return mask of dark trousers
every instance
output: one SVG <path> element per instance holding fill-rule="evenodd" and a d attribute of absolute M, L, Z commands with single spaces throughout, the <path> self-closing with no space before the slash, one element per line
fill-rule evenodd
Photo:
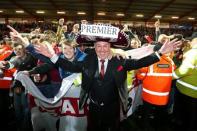
<path fill-rule="evenodd" d="M 197 98 L 193 98 L 185 95 L 181 93 L 177 90 L 176 89 L 175 99 L 174 112 L 175 118 L 176 130 L 187 131 L 197 131 L 197 125 L 196 127 L 197 117 Z"/>
<path fill-rule="evenodd" d="M 89 108 L 88 125 L 88 131 L 119 131 L 120 113 L 120 109 L 119 102 L 115 102 L 105 106 L 98 106 L 98 105 L 91 102 L 90 101 Z"/>
<path fill-rule="evenodd" d="M 14 106 L 15 112 L 17 123 L 17 127 L 22 131 L 30 130 L 31 128 L 30 114 L 29 105 L 27 97 L 27 93 L 26 95 L 25 92 L 20 92 L 22 93 L 17 94 L 19 93 L 14 93 Z"/>
<path fill-rule="evenodd" d="M 0 118 L 1 122 L 0 126 L 0 130 L 7 129 L 9 116 L 9 89 L 0 89 Z"/>
<path fill-rule="evenodd" d="M 154 105 L 147 102 L 143 101 L 143 118 L 144 128 L 148 130 L 159 130 L 163 128 L 164 127 L 169 124 L 167 112 L 167 105 L 160 106 L 158 105 Z M 146 128 L 151 128 L 149 129 Z"/>

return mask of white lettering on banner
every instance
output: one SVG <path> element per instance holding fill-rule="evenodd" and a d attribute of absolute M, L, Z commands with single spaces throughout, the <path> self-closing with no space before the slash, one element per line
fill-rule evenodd
<path fill-rule="evenodd" d="M 110 38 L 118 38 L 118 33 L 120 30 L 119 28 L 111 26 L 101 25 L 95 25 L 85 24 L 81 24 L 81 33 L 82 35 L 97 36 L 105 37 Z"/>
<path fill-rule="evenodd" d="M 84 114 L 84 109 L 80 109 L 82 110 L 79 110 L 79 114 Z M 79 105 L 79 99 L 77 102 L 77 105 Z"/>
<path fill-rule="evenodd" d="M 62 112 L 64 113 L 69 112 L 72 114 L 75 114 L 75 111 L 69 100 L 64 100 L 62 108 Z"/>
<path fill-rule="evenodd" d="M 61 115 L 63 116 L 67 115 L 79 117 L 86 116 L 87 114 L 87 106 L 83 107 L 85 108 L 81 110 L 79 110 L 79 98 L 63 98 L 63 102 L 62 106 Z"/>
<path fill-rule="evenodd" d="M 60 108 L 61 107 L 54 107 L 48 108 L 40 106 L 38 106 L 40 111 L 43 112 L 47 112 L 51 115 L 56 116 L 58 116 Z"/>

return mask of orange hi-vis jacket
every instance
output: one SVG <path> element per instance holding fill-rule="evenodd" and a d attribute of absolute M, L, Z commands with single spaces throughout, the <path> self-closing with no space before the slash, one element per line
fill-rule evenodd
<path fill-rule="evenodd" d="M 12 81 L 13 75 L 16 70 L 17 69 L 9 69 L 7 70 L 3 70 L 4 73 L 2 74 L 5 75 L 1 78 L 0 79 L 0 89 L 9 89 L 11 84 L 12 84 Z M 4 60 L 6 58 L 10 55 L 11 55 L 12 51 L 13 52 L 11 47 L 7 45 L 5 45 L 2 49 L 3 51 L 1 55 L 0 53 L 0 61 Z"/>
<path fill-rule="evenodd" d="M 4 77 L 0 78 L 0 89 L 9 89 L 11 84 L 12 84 L 12 81 L 13 75 L 16 71 L 16 70 L 14 67 L 13 69 L 5 70 L 4 71 Z"/>
<path fill-rule="evenodd" d="M 5 46 L 1 48 L 2 54 L 0 54 L 0 61 L 4 60 L 6 58 L 11 55 L 11 54 L 13 51 L 11 47 L 7 45 L 3 45 Z"/>
<path fill-rule="evenodd" d="M 171 58 L 166 56 L 162 56 L 159 62 L 156 63 L 148 67 L 146 67 L 142 68 L 137 71 L 137 78 L 140 80 L 142 80 L 142 96 L 143 100 L 149 103 L 156 105 L 165 105 L 168 103 L 169 95 L 171 88 L 172 77 L 172 73 L 175 67 L 174 63 Z"/>

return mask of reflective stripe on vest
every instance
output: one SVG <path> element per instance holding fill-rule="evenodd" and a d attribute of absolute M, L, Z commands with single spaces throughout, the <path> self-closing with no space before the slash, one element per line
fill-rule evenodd
<path fill-rule="evenodd" d="M 142 73 L 139 75 L 146 76 L 172 76 L 172 73 Z"/>
<path fill-rule="evenodd" d="M 0 80 L 12 80 L 12 77 L 2 77 L 4 78 L 0 78 Z"/>
<path fill-rule="evenodd" d="M 147 89 L 146 90 L 143 86 L 143 91 L 149 94 L 160 96 L 168 96 L 169 94 L 169 92 L 161 92 L 163 93 L 159 92 L 151 91 Z"/>
<path fill-rule="evenodd" d="M 197 90 L 197 86 L 193 86 L 193 85 L 187 83 L 180 80 L 177 80 L 178 83 L 184 86 L 194 90 Z"/>
<path fill-rule="evenodd" d="M 149 73 L 141 73 L 142 76 L 172 76 L 172 73 L 154 73 L 154 69 L 152 64 L 150 67 L 149 65 Z"/>
<path fill-rule="evenodd" d="M 178 76 L 177 76 L 175 72 L 174 72 L 172 73 L 174 78 L 177 79 L 181 78 Z"/>

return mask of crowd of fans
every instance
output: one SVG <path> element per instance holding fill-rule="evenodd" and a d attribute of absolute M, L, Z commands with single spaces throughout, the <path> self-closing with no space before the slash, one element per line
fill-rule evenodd
<path fill-rule="evenodd" d="M 15 99 L 11 103 L 13 105 L 16 118 L 18 131 L 29 130 L 40 131 L 44 129 L 46 131 L 53 131 L 58 130 L 65 131 L 70 130 L 62 127 L 62 122 L 66 122 L 57 117 L 58 115 L 63 116 L 53 108 L 59 109 L 59 106 L 52 103 L 45 103 L 37 104 L 41 101 L 45 101 L 45 99 L 52 98 L 61 90 L 61 81 L 71 75 L 72 73 L 56 67 L 52 67 L 47 63 L 48 59 L 37 53 L 32 45 L 44 44 L 50 48 L 52 44 L 52 49 L 61 57 L 70 61 L 82 61 L 85 54 L 89 52 L 91 47 L 85 45 L 78 47 L 74 41 L 80 30 L 80 24 L 71 24 L 65 25 L 64 19 L 60 19 L 58 24 L 52 23 L 13 23 L 9 28 L 4 24 L 0 24 L 0 38 L 2 39 L 0 45 L 0 71 L 1 75 L 0 82 L 0 97 L 5 100 L 0 107 L 2 117 L 4 113 L 10 113 L 6 110 L 11 107 L 8 103 L 10 102 L 9 94 L 14 94 L 12 99 Z M 131 27 L 124 25 L 118 25 L 129 36 L 131 43 L 129 47 L 124 50 L 129 50 L 152 44 L 156 44 L 153 50 L 157 50 L 161 47 L 158 43 L 162 44 L 175 38 L 182 40 L 183 43 L 181 48 L 165 57 L 163 62 L 159 63 L 159 65 L 169 65 L 171 71 L 173 71 L 181 65 L 183 60 L 183 57 L 187 51 L 190 51 L 192 47 L 189 40 L 184 39 L 194 34 L 195 30 L 191 30 L 170 28 L 160 28 L 160 24 L 157 20 L 155 24 L 155 28 L 139 27 Z M 172 73 L 174 72 L 168 72 L 170 74 L 170 86 L 169 90 L 165 90 L 169 95 L 164 102 L 151 100 L 147 98 L 147 93 L 146 95 L 142 93 L 143 108 L 137 108 L 134 113 L 129 118 L 135 117 L 133 115 L 137 115 L 137 117 L 143 117 L 142 123 L 146 123 L 142 130 L 156 130 L 160 131 L 165 125 L 169 124 L 167 116 L 174 114 L 173 120 L 174 128 L 171 130 L 181 129 L 181 128 L 189 131 L 193 131 L 197 129 L 192 122 L 196 121 L 196 116 L 193 117 L 191 121 L 187 120 L 187 127 L 184 123 L 187 116 L 181 118 L 174 112 L 183 113 L 177 108 L 182 106 L 180 101 L 174 109 L 174 95 L 177 90 L 175 85 L 176 81 L 172 81 Z M 132 87 L 137 83 L 144 88 L 148 85 L 144 83 L 148 77 L 144 78 L 143 73 L 149 72 L 149 69 L 158 65 L 152 65 L 152 66 L 140 69 L 132 72 L 132 77 L 128 75 L 128 79 L 132 79 L 129 85 Z M 27 85 L 38 87 L 40 92 L 45 96 L 36 96 L 30 90 L 30 94 L 27 88 L 19 79 L 15 79 L 15 73 L 21 71 L 31 77 L 32 84 L 27 83 Z M 8 129 L 9 118 L 5 118 L 4 124 L 0 128 L 1 129 Z M 41 117 L 48 119 L 51 122 L 49 123 L 37 119 Z M 22 36 L 17 32 L 24 33 L 30 33 L 21 39 Z M 192 101 L 196 102 L 197 95 L 191 96 L 191 98 L 195 98 Z M 182 95 L 180 90 L 179 94 L 179 98 L 183 98 Z M 78 130 L 82 131 L 84 127 L 82 125 Z M 11 82 L 5 84 L 3 80 L 9 81 Z M 36 114 L 37 112 L 41 112 L 43 116 Z M 148 81 L 150 85 L 155 86 L 152 82 Z M 160 81 L 159 78 L 157 75 L 156 81 Z M 192 109 L 196 107 L 196 104 L 190 108 L 192 108 Z M 53 87 L 53 91 L 48 89 Z M 161 123 L 163 121 L 163 125 L 159 127 Z M 157 82 L 158 86 L 162 84 Z M 11 33 L 10 29 L 14 28 Z M 196 109 L 192 113 L 196 113 Z M 67 126 L 68 122 L 63 126 Z M 6 70 L 9 70 L 6 75 Z M 69 54 L 70 51 L 73 56 Z M 5 92 L 1 90 L 8 90 Z M 77 131 L 77 128 L 76 129 L 72 131 Z M 32 43 L 30 45 L 26 43 Z M 37 110 L 35 112 L 35 106 Z M 6 96 L 1 94 L 6 94 Z"/>
<path fill-rule="evenodd" d="M 57 31 L 57 25 L 56 23 L 42 22 L 35 22 L 31 23 L 12 23 L 11 26 L 13 26 L 17 31 L 25 33 L 29 33 L 30 32 L 34 29 L 38 27 L 43 31 L 46 30 L 51 30 L 55 32 Z M 145 42 L 144 36 L 146 35 L 150 35 L 154 40 L 155 38 L 155 28 L 145 27 L 144 26 L 138 27 L 132 26 L 134 27 L 129 26 L 128 28 L 135 34 L 139 37 L 141 41 Z M 191 33 L 196 31 L 194 29 L 190 29 L 174 28 L 160 28 L 161 33 L 164 34 L 168 35 L 175 34 L 181 34 L 185 37 L 187 37 L 192 35 L 193 34 Z M 9 35 L 9 31 L 6 26 L 5 24 L 0 24 L 0 30 L 1 28 L 0 36 L 1 40 L 5 35 Z M 69 23 L 67 24 L 68 32 L 71 32 L 73 27 L 74 23 Z M 123 25 L 114 25 L 122 29 L 123 27 Z"/>

